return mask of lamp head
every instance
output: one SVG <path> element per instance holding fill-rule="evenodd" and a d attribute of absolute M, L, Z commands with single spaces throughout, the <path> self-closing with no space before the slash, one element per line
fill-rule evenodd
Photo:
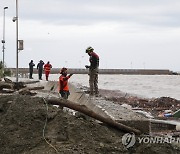
<path fill-rule="evenodd" d="M 17 17 L 13 17 L 12 21 L 15 22 L 17 19 Z"/>
<path fill-rule="evenodd" d="M 8 7 L 4 7 L 4 9 L 8 9 Z"/>

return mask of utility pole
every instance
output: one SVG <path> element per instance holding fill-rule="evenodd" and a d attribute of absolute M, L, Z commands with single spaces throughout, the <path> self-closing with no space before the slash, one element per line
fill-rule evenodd
<path fill-rule="evenodd" d="M 19 50 L 23 50 L 24 46 L 23 48 L 23 40 L 18 40 L 18 19 L 19 21 L 18 14 L 18 0 L 16 0 L 16 16 L 12 18 L 14 19 L 12 19 L 14 23 L 15 21 L 16 23 L 16 81 L 18 84 L 18 80 L 19 76 L 18 78 L 19 70 L 19 65 L 18 67 L 19 61 L 18 56 Z"/>
<path fill-rule="evenodd" d="M 19 72 L 18 63 L 18 0 L 16 0 L 16 17 L 13 17 L 13 22 L 16 22 L 16 82 L 18 82 L 18 76 Z"/>
<path fill-rule="evenodd" d="M 2 66 L 3 68 L 3 76 L 4 74 L 4 70 L 5 64 L 4 60 L 5 62 L 4 58 L 5 60 L 4 56 L 5 58 L 4 53 L 5 55 L 4 51 L 5 53 L 5 10 L 9 8 L 8 7 L 4 7 L 4 11 L 3 15 L 4 13 L 3 20 L 3 41 L 2 39 L 3 48 L 2 46 L 3 58 Z"/>
<path fill-rule="evenodd" d="M 18 82 L 18 76 L 19 72 L 18 63 L 18 0 L 16 0 L 16 82 Z"/>

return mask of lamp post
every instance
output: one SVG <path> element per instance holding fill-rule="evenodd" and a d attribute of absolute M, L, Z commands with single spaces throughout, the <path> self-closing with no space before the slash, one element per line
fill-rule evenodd
<path fill-rule="evenodd" d="M 16 17 L 13 17 L 13 22 L 16 22 L 16 82 L 18 82 L 18 76 L 19 72 L 18 63 L 18 0 L 16 0 Z"/>
<path fill-rule="evenodd" d="M 18 0 L 16 0 L 16 82 L 18 82 L 18 76 L 19 72 L 18 63 Z"/>
<path fill-rule="evenodd" d="M 3 66 L 3 75 L 4 73 L 4 65 L 5 67 L 4 62 L 4 58 L 5 44 L 5 10 L 9 8 L 8 7 L 4 7 L 4 11 L 3 24 L 3 40 L 2 41 L 3 45 L 2 49 L 3 55 L 3 63 L 2 61 L 3 65 L 2 68 Z"/>
<path fill-rule="evenodd" d="M 18 84 L 18 76 L 19 72 L 18 61 L 18 56 L 19 50 L 23 50 L 24 46 L 23 48 L 23 40 L 18 40 L 18 19 L 19 21 L 18 14 L 18 0 L 16 0 L 16 15 L 17 16 L 13 17 L 12 21 L 15 22 L 16 22 L 16 81 Z"/>

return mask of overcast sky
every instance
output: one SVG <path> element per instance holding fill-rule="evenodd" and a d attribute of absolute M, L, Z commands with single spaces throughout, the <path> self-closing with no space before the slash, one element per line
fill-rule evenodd
<path fill-rule="evenodd" d="M 180 0 L 19 0 L 19 39 L 24 41 L 24 50 L 19 53 L 19 67 L 28 67 L 28 64 L 32 58 L 36 65 L 41 58 L 45 62 L 50 61 L 54 67 L 62 67 L 64 66 L 74 68 L 80 67 L 82 68 L 89 63 L 88 56 L 85 52 L 85 50 L 88 46 L 92 46 L 100 57 L 100 68 L 141 69 L 169 69 L 175 71 L 180 71 Z M 5 62 L 8 67 L 16 67 L 16 23 L 12 22 L 12 18 L 16 15 L 16 0 L 1 0 L 0 5 L 0 36 L 2 41 L 3 35 L 3 11 L 5 6 L 10 7 L 6 10 L 5 19 L 5 38 L 6 42 L 5 57 Z M 0 59 L 2 59 L 2 52 L 0 53 Z"/>

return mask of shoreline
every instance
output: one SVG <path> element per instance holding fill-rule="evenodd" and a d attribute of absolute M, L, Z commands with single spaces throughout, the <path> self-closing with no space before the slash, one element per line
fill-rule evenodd
<path fill-rule="evenodd" d="M 0 148 L 2 152 L 7 153 L 7 151 L 10 153 L 16 152 L 21 153 L 43 153 L 41 152 L 57 153 L 42 140 L 42 131 L 44 124 L 46 113 L 48 118 L 45 136 L 56 148 L 60 152 L 72 152 L 77 151 L 77 153 L 103 153 L 104 150 L 115 153 L 115 154 L 131 152 L 136 153 L 143 152 L 143 149 L 147 147 L 152 152 L 156 149 L 160 150 L 162 154 L 166 153 L 168 148 L 169 152 L 176 152 L 180 151 L 180 147 L 178 145 L 163 143 L 165 144 L 136 144 L 131 148 L 127 149 L 122 143 L 123 133 L 96 121 L 96 120 L 81 114 L 77 116 L 73 116 L 66 111 L 48 104 L 48 113 L 47 111 L 45 103 L 41 97 L 52 97 L 57 96 L 57 87 L 53 87 L 53 91 L 48 91 L 57 81 L 40 81 L 35 85 L 45 85 L 45 90 L 35 91 L 39 94 L 36 96 L 21 95 L 17 93 L 5 95 L 0 95 L 0 114 L 1 118 L 0 125 Z M 144 99 L 135 97 L 130 95 L 109 90 L 104 90 L 100 89 L 100 97 L 96 98 L 97 97 L 92 98 L 96 105 L 100 105 L 103 109 L 111 111 L 111 113 L 118 117 L 125 117 L 129 124 L 129 117 L 131 120 L 131 113 L 134 119 L 135 118 L 132 110 L 120 106 L 119 102 L 124 103 L 127 101 L 132 102 L 135 104 L 140 104 Z M 75 99 L 80 100 L 77 97 L 82 91 L 86 97 L 88 94 L 88 89 L 84 87 L 80 87 L 80 92 L 77 88 L 71 95 L 73 100 Z M 169 130 L 154 130 L 153 134 L 162 136 L 163 135 L 168 134 L 172 136 L 175 135 L 175 131 Z M 180 137 L 180 133 L 176 135 Z M 16 146 L 16 150 L 12 148 Z M 119 111 L 118 108 L 123 110 Z M 146 128 L 145 125 L 142 126 Z M 6 135 L 6 138 L 3 136 Z M 5 147 L 8 146 L 8 149 Z M 142 116 L 138 115 L 142 118 Z"/>

